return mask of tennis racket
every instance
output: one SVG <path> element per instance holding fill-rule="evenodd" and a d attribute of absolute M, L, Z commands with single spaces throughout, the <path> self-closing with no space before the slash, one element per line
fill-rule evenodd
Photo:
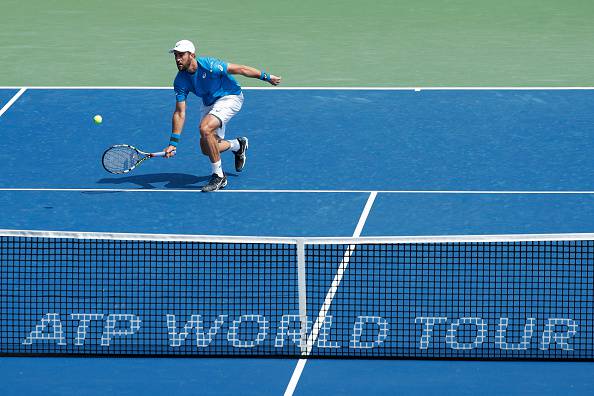
<path fill-rule="evenodd" d="M 113 174 L 122 174 L 127 173 L 139 166 L 142 163 L 150 158 L 157 157 L 165 157 L 165 152 L 150 153 L 144 152 L 132 146 L 123 144 L 119 144 L 108 148 L 103 154 L 102 159 L 102 163 L 105 170 Z"/>

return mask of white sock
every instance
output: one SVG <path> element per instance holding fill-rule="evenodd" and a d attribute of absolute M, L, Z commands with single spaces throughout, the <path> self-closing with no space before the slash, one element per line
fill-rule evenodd
<path fill-rule="evenodd" d="M 228 141 L 230 144 L 230 150 L 234 152 L 239 150 L 240 148 L 240 144 L 238 140 L 236 139 L 232 139 L 234 140 L 228 140 Z"/>
<path fill-rule="evenodd" d="M 220 159 L 219 161 L 215 163 L 211 163 L 212 173 L 212 174 L 216 174 L 220 177 L 223 177 L 222 162 Z"/>

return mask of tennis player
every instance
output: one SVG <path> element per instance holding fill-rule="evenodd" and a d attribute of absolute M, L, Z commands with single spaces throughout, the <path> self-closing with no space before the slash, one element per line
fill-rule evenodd
<path fill-rule="evenodd" d="M 168 147 L 165 150 L 167 157 L 171 157 L 176 149 L 185 122 L 186 100 L 190 91 L 202 99 L 200 130 L 200 145 L 202 153 L 209 158 L 212 170 L 209 182 L 202 188 L 202 192 L 210 192 L 224 188 L 227 184 L 227 178 L 223 171 L 220 153 L 229 150 L 233 151 L 235 158 L 235 170 L 240 173 L 245 166 L 248 140 L 245 136 L 230 140 L 224 140 L 226 126 L 233 116 L 239 112 L 242 107 L 244 99 L 240 85 L 232 76 L 237 74 L 253 78 L 258 78 L 275 86 L 280 83 L 281 78 L 245 65 L 234 64 L 210 57 L 196 57 L 196 52 L 194 44 L 186 39 L 177 42 L 169 52 L 174 54 L 176 64 L 178 72 L 174 82 L 174 87 L 176 98 L 176 105 L 172 120 L 172 131 Z"/>

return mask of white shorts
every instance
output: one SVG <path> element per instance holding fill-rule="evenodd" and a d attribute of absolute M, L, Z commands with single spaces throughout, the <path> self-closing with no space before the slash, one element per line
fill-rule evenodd
<path fill-rule="evenodd" d="M 217 130 L 217 134 L 222 140 L 225 136 L 226 124 L 230 121 L 233 116 L 239 112 L 242 107 L 244 99 L 243 92 L 238 95 L 229 95 L 219 98 L 212 106 L 206 106 L 202 105 L 201 114 L 201 119 L 205 117 L 207 114 L 211 114 L 220 120 L 222 125 Z"/>

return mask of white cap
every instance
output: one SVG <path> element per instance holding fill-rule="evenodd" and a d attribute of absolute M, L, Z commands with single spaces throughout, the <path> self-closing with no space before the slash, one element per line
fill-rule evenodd
<path fill-rule="evenodd" d="M 170 49 L 168 53 L 172 53 L 176 51 L 179 52 L 186 52 L 195 53 L 195 47 L 193 43 L 191 41 L 187 40 L 180 40 L 175 44 L 174 48 Z"/>

